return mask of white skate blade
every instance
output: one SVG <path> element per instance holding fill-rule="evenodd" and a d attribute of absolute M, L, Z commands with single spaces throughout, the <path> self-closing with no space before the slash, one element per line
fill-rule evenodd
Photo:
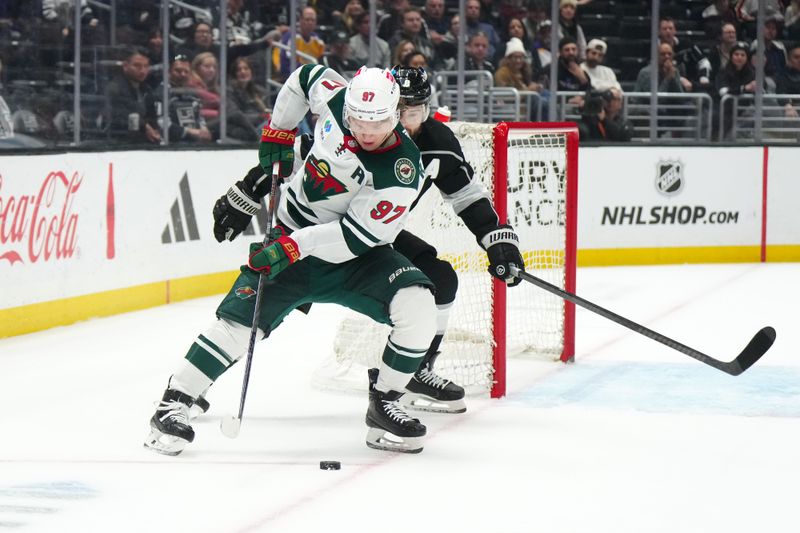
<path fill-rule="evenodd" d="M 367 435 L 366 442 L 367 446 L 371 448 L 380 450 L 404 453 L 420 453 L 423 449 L 423 443 L 424 437 L 400 437 L 382 429 L 378 428 L 369 428 Z"/>
<path fill-rule="evenodd" d="M 151 428 L 151 432 L 143 444 L 146 448 L 165 455 L 175 456 L 181 453 L 188 443 L 185 439 L 165 434 L 155 428 Z"/>
<path fill-rule="evenodd" d="M 223 434 L 227 437 L 233 439 L 237 438 L 239 434 L 241 424 L 241 420 L 237 417 L 229 415 L 222 418 L 220 424 L 220 429 Z"/>
<path fill-rule="evenodd" d="M 402 404 L 410 409 L 427 412 L 456 414 L 466 412 L 466 405 L 463 399 L 448 401 L 443 401 L 437 400 L 428 396 L 410 392 L 406 392 L 401 399 Z"/>

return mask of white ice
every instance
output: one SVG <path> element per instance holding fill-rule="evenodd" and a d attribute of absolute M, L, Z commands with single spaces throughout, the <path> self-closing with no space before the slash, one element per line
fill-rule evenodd
<path fill-rule="evenodd" d="M 741 264 L 579 269 L 577 292 L 583 297 L 715 357 L 732 360 L 761 326 L 773 325 L 779 333 L 775 345 L 751 370 L 733 378 L 591 313 L 579 309 L 576 362 L 570 365 L 526 359 L 509 360 L 509 392 L 505 399 L 469 398 L 465 415 L 421 414 L 430 432 L 420 455 L 382 453 L 364 446 L 366 396 L 322 392 L 310 387 L 311 372 L 330 351 L 337 307 L 318 305 L 307 318 L 296 313 L 267 341 L 257 346 L 241 434 L 235 441 L 220 435 L 219 420 L 238 409 L 243 364 L 226 373 L 210 392 L 211 412 L 196 422 L 196 441 L 179 457 L 160 456 L 142 447 L 149 419 L 171 373 L 193 339 L 211 321 L 218 298 L 204 298 L 0 341 L 0 531 L 93 532 L 435 532 L 726 532 L 797 532 L 800 528 L 796 489 L 800 473 L 800 362 L 798 355 L 797 303 L 800 299 L 800 264 Z M 341 471 L 320 471 L 320 460 L 341 460 Z"/>

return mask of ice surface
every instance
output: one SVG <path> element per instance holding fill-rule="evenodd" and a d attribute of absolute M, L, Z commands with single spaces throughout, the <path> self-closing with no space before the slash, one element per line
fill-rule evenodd
<path fill-rule="evenodd" d="M 150 417 L 170 374 L 197 333 L 211 321 L 218 298 L 204 298 L 0 341 L 0 531 L 93 532 L 219 532 L 414 531 L 505 532 L 796 532 L 799 526 L 795 488 L 800 475 L 800 368 L 796 302 L 800 300 L 800 264 L 742 264 L 579 269 L 577 293 L 585 298 L 717 358 L 731 360 L 761 326 L 773 325 L 779 333 L 775 345 L 755 366 L 739 377 L 728 376 L 593 314 L 579 309 L 576 363 L 570 365 L 523 359 L 509 360 L 509 394 L 505 399 L 468 398 L 468 412 L 462 415 L 419 414 L 430 430 L 423 453 L 409 456 L 371 450 L 364 445 L 366 397 L 317 391 L 309 385 L 313 370 L 330 351 L 338 307 L 317 305 L 308 317 L 294 313 L 270 340 L 257 345 L 241 436 L 233 441 L 219 433 L 219 419 L 237 412 L 243 363 L 225 374 L 208 394 L 212 410 L 196 422 L 197 439 L 177 458 L 161 456 L 142 448 Z M 320 471 L 319 460 L 341 460 L 340 471 Z"/>

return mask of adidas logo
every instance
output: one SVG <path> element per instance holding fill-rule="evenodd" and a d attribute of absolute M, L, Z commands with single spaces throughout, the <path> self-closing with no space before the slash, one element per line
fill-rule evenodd
<path fill-rule="evenodd" d="M 179 183 L 179 192 L 170 209 L 170 219 L 165 226 L 161 238 L 162 244 L 170 244 L 174 242 L 184 242 L 188 240 L 193 241 L 200 239 L 188 178 L 188 173 L 185 173 Z M 256 235 L 256 231 L 254 227 L 254 222 L 258 222 L 259 234 L 266 235 L 267 223 L 267 207 L 263 197 L 260 201 L 261 207 L 254 218 L 242 234 L 250 237 Z"/>
<path fill-rule="evenodd" d="M 186 235 L 188 232 L 188 240 L 199 240 L 200 238 L 197 226 L 196 217 L 188 181 L 188 173 L 185 173 L 179 183 L 179 195 L 174 201 L 170 209 L 170 219 L 165 226 L 161 238 L 162 244 L 167 244 L 175 242 L 185 242 L 187 239 Z"/>

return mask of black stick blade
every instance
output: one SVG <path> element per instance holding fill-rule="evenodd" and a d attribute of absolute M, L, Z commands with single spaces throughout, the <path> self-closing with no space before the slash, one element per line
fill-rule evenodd
<path fill-rule="evenodd" d="M 767 352 L 774 342 L 776 338 L 776 332 L 774 328 L 768 326 L 761 329 L 753 338 L 733 362 L 736 366 L 734 371 L 730 372 L 733 375 L 738 375 L 745 371 L 762 357 Z"/>

